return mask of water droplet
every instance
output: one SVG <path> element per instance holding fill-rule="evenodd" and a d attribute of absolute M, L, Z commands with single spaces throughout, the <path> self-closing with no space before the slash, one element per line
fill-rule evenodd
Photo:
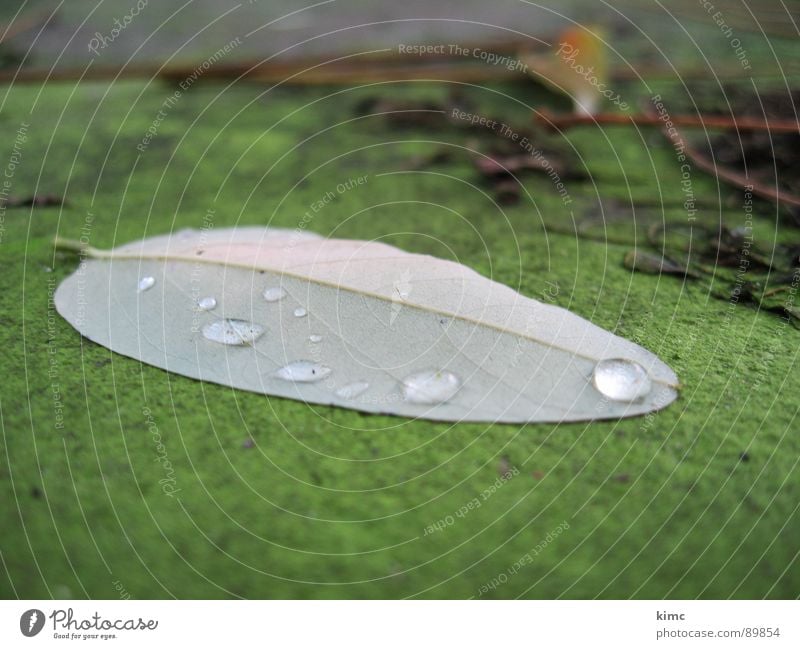
<path fill-rule="evenodd" d="M 454 396 L 460 387 L 460 380 L 453 373 L 442 371 L 426 371 L 407 376 L 402 383 L 404 398 L 409 402 L 421 404 L 436 404 L 445 402 Z"/>
<path fill-rule="evenodd" d="M 214 297 L 205 297 L 198 300 L 197 304 L 199 309 L 205 311 L 214 309 L 218 303 Z"/>
<path fill-rule="evenodd" d="M 651 391 L 652 384 L 646 370 L 636 362 L 624 359 L 606 359 L 598 363 L 594 369 L 593 378 L 594 385 L 601 394 L 610 399 L 616 401 L 630 402 L 646 395 Z"/>
<path fill-rule="evenodd" d="M 138 292 L 140 293 L 145 291 L 151 288 L 155 285 L 155 278 L 151 276 L 147 276 L 141 278 L 138 284 Z"/>
<path fill-rule="evenodd" d="M 274 287 L 263 290 L 263 295 L 264 299 L 268 302 L 276 302 L 282 300 L 287 294 L 283 288 L 279 287 Z"/>
<path fill-rule="evenodd" d="M 311 334 L 309 337 L 309 341 L 312 343 L 317 343 L 321 342 L 323 338 L 321 335 L 315 334 Z"/>
<path fill-rule="evenodd" d="M 300 318 L 304 317 L 308 314 L 306 309 L 302 307 L 299 307 L 294 310 L 294 316 Z"/>
<path fill-rule="evenodd" d="M 341 387 L 335 391 L 335 395 L 343 399 L 353 399 L 359 396 L 369 388 L 369 384 L 365 382 L 354 382 Z"/>
<path fill-rule="evenodd" d="M 223 319 L 208 324 L 203 327 L 202 332 L 205 338 L 214 342 L 229 345 L 246 345 L 252 343 L 264 333 L 264 328 L 259 325 L 247 321 L 235 319 Z"/>
<path fill-rule="evenodd" d="M 324 378 L 330 374 L 332 370 L 325 366 L 312 361 L 300 360 L 288 364 L 275 372 L 275 377 L 288 381 L 297 382 L 315 382 Z"/>

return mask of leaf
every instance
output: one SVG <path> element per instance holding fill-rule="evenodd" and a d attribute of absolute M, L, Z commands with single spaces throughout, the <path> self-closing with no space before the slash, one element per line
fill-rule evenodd
<path fill-rule="evenodd" d="M 459 264 L 374 242 L 326 239 L 305 232 L 254 228 L 182 232 L 127 244 L 106 252 L 90 249 L 78 270 L 60 285 L 54 299 L 59 313 L 86 337 L 117 352 L 182 375 L 237 388 L 319 404 L 344 406 L 362 411 L 450 421 L 524 422 L 589 420 L 637 415 L 666 406 L 677 397 L 675 373 L 652 353 L 565 310 L 526 297 Z"/>

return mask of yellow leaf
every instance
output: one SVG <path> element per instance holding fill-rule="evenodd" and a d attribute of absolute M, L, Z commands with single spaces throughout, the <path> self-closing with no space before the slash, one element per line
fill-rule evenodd
<path fill-rule="evenodd" d="M 519 57 L 528 67 L 529 73 L 559 92 L 566 94 L 573 100 L 575 113 L 591 115 L 597 113 L 604 96 L 603 91 L 607 89 L 608 66 L 607 50 L 604 41 L 602 28 L 589 26 L 585 27 L 570 27 L 561 33 L 554 44 L 552 52 L 546 55 L 537 54 Z"/>

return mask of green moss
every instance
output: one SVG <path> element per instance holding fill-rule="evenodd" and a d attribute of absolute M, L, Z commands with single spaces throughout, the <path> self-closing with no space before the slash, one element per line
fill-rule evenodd
<path fill-rule="evenodd" d="M 122 83 L 112 85 L 47 85 L 28 117 L 39 88 L 15 88 L 6 101 L 2 123 L 13 133 L 23 119 L 31 124 L 12 192 L 65 194 L 69 207 L 7 210 L 4 223 L 0 293 L 5 375 L 0 387 L 4 455 L 0 468 L 3 578 L 0 595 L 115 598 L 115 579 L 134 597 L 471 597 L 502 574 L 504 583 L 483 597 L 795 597 L 798 593 L 798 438 L 794 430 L 798 333 L 773 315 L 711 299 L 702 285 L 630 273 L 621 263 L 628 246 L 577 238 L 569 233 L 578 221 L 594 235 L 642 239 L 662 212 L 624 211 L 631 199 L 668 201 L 667 220 L 684 223 L 679 169 L 670 146 L 627 129 L 571 131 L 569 140 L 597 182 L 568 182 L 571 204 L 565 205 L 546 177 L 525 179 L 531 199 L 499 210 L 463 155 L 440 167 L 396 175 L 410 156 L 465 141 L 462 132 L 395 131 L 377 118 L 351 120 L 356 102 L 376 90 L 278 89 L 264 95 L 256 86 L 196 86 L 171 109 L 144 152 L 136 149 L 172 87 Z M 372 416 L 244 393 L 167 374 L 87 342 L 57 316 L 48 321 L 48 290 L 75 268 L 75 257 L 53 253 L 52 236 L 79 237 L 91 212 L 89 240 L 97 248 L 182 227 L 200 227 L 211 209 L 215 228 L 240 223 L 296 227 L 313 202 L 347 179 L 367 174 L 367 184 L 341 194 L 307 223 L 317 233 L 367 239 L 378 237 L 407 249 L 453 258 L 539 299 L 549 299 L 650 348 L 676 368 L 684 387 L 679 401 L 657 415 L 630 420 L 566 425 L 450 425 Z M 523 123 L 529 118 L 520 104 L 473 87 L 468 95 L 488 111 Z M 387 89 L 399 96 L 444 97 L 445 89 L 419 84 Z M 737 193 L 723 189 L 723 219 L 738 224 Z M 708 203 L 717 200 L 716 184 L 697 173 L 694 188 Z M 768 216 L 758 222 L 759 240 L 769 243 L 776 232 Z M 481 500 L 509 464 L 520 473 Z M 63 428 L 55 414 L 54 383 L 63 402 Z M 698 222 L 717 223 L 718 208 L 701 211 Z M 158 457 L 153 425 L 164 446 L 170 471 Z M 167 497 L 159 483 L 172 477 L 178 493 Z M 425 529 L 450 516 L 454 523 L 427 535 Z M 455 513 L 476 497 L 482 503 L 460 518 Z"/>

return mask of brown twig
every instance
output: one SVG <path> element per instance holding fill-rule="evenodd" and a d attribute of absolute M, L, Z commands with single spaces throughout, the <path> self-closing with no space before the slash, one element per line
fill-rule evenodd
<path fill-rule="evenodd" d="M 795 120 L 776 119 L 765 121 L 760 119 L 747 117 L 731 117 L 716 115 L 703 116 L 677 115 L 670 118 L 673 124 L 677 126 L 697 127 L 713 129 L 733 129 L 741 131 L 768 131 L 778 133 L 796 133 L 800 131 L 800 124 Z M 551 128 L 563 129 L 583 125 L 631 125 L 662 126 L 664 122 L 658 115 L 643 114 L 601 113 L 594 115 L 564 114 L 554 114 L 547 111 L 540 111 L 535 118 L 538 122 Z"/>
<path fill-rule="evenodd" d="M 253 66 L 249 64 L 241 64 L 208 71 L 202 75 L 202 81 L 242 79 L 249 82 L 270 83 L 281 83 L 285 85 L 347 85 L 394 80 L 436 80 L 469 82 L 502 81 L 514 78 L 513 72 L 482 69 L 477 66 L 393 66 L 389 68 L 360 69 L 341 66 L 319 69 L 309 69 L 299 66 Z M 159 70 L 157 66 L 129 66 L 123 68 L 113 67 L 97 67 L 86 70 L 68 69 L 61 70 L 27 69 L 16 71 L 0 71 L 0 83 L 30 83 L 84 81 L 106 81 L 157 78 L 178 83 L 185 80 L 195 73 L 195 68 L 177 67 Z"/>
<path fill-rule="evenodd" d="M 206 80 L 244 78 L 251 81 L 299 85 L 330 84 L 342 85 L 399 79 L 427 79 L 472 82 L 500 81 L 528 78 L 520 69 L 509 70 L 502 66 L 489 65 L 446 49 L 439 53 L 415 54 L 390 50 L 336 58 L 328 57 L 304 57 L 280 61 L 248 61 L 217 64 L 203 71 L 202 78 Z M 162 68 L 153 64 L 97 67 L 87 69 L 25 69 L 0 71 L 0 82 L 26 82 L 124 79 L 156 77 L 179 82 L 196 73 L 196 66 L 184 65 Z M 538 51 L 544 46 L 536 41 L 509 40 L 505 42 L 489 42 L 466 44 L 461 49 L 471 51 L 477 49 L 510 56 Z"/>
<path fill-rule="evenodd" d="M 781 191 L 776 187 L 770 187 L 759 182 L 755 179 L 726 167 L 722 166 L 711 160 L 687 143 L 673 116 L 671 129 L 662 128 L 662 132 L 673 144 L 679 142 L 684 144 L 683 151 L 696 167 L 712 175 L 728 184 L 780 205 L 800 207 L 800 196 Z M 656 117 L 653 112 L 650 117 Z"/>
<path fill-rule="evenodd" d="M 745 175 L 715 163 L 693 148 L 687 145 L 685 152 L 688 158 L 699 168 L 738 188 L 751 191 L 753 194 L 779 204 L 800 207 L 800 197 L 763 184 Z"/>
<path fill-rule="evenodd" d="M 204 72 L 200 78 L 206 81 L 224 79 L 231 80 L 241 77 L 247 81 L 266 83 L 282 83 L 286 85 L 347 85 L 394 80 L 431 80 L 456 81 L 474 83 L 504 81 L 525 78 L 520 72 L 476 63 L 449 63 L 431 64 L 407 63 L 400 65 L 327 64 L 318 62 L 311 65 L 304 62 L 270 64 L 248 63 L 219 65 Z M 180 66 L 161 69 L 155 65 L 128 66 L 121 67 L 97 67 L 86 69 L 47 70 L 38 68 L 0 71 L 0 83 L 33 83 L 67 81 L 103 81 L 158 78 L 170 81 L 181 82 L 197 72 L 194 67 Z"/>
<path fill-rule="evenodd" d="M 359 61 L 344 65 L 329 64 L 323 59 L 296 59 L 286 62 L 267 62 L 249 61 L 232 64 L 218 64 L 202 73 L 203 80 L 244 78 L 248 80 L 273 83 L 282 82 L 289 85 L 342 85 L 390 80 L 411 79 L 439 80 L 472 83 L 531 80 L 531 76 L 521 70 L 464 61 L 464 56 L 433 55 L 411 56 L 393 51 L 359 56 Z M 0 70 L 0 83 L 32 83 L 64 81 L 109 81 L 121 79 L 140 79 L 163 78 L 181 81 L 195 73 L 196 67 L 176 66 L 163 69 L 156 64 L 118 66 L 96 66 L 88 70 L 79 68 L 23 68 L 15 70 Z M 483 49 L 500 54 L 507 53 L 512 56 L 520 56 L 531 51 L 529 44 L 521 48 L 486 45 Z M 648 71 L 636 70 L 647 74 L 648 79 L 676 79 L 676 71 L 666 68 L 654 68 Z M 639 80 L 638 76 L 621 67 L 610 74 L 612 81 Z M 680 73 L 680 79 L 704 78 L 708 72 L 694 70 Z M 733 79 L 740 73 L 732 69 L 726 74 L 716 71 L 718 78 Z"/>

